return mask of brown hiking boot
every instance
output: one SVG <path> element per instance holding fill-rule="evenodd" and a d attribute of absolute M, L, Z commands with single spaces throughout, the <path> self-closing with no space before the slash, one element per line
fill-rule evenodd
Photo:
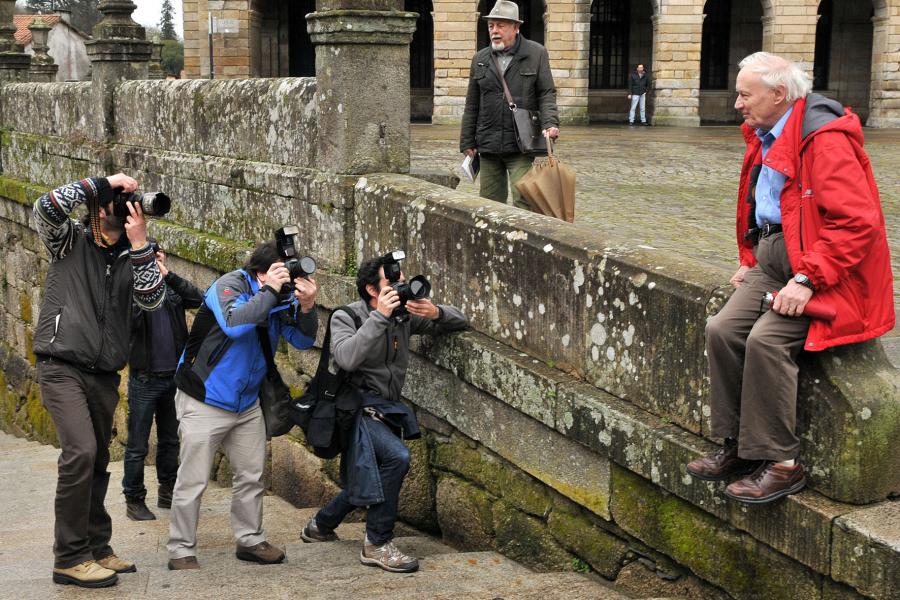
<path fill-rule="evenodd" d="M 391 572 L 407 573 L 416 571 L 419 566 L 416 558 L 403 554 L 391 541 L 379 546 L 368 544 L 366 539 L 364 542 L 360 557 L 361 563 L 368 566 L 376 566 L 384 570 Z"/>
<path fill-rule="evenodd" d="M 766 461 L 753 474 L 734 482 L 728 486 L 725 491 L 726 496 L 735 500 L 748 503 L 761 504 L 771 502 L 779 498 L 798 492 L 804 488 L 806 481 L 803 466 L 798 462 L 793 466 L 786 466 L 776 462 Z"/>
<path fill-rule="evenodd" d="M 186 556 L 181 558 L 171 559 L 168 562 L 168 570 L 191 570 L 200 569 L 200 566 L 195 556 Z"/>
<path fill-rule="evenodd" d="M 726 440 L 725 445 L 709 455 L 696 459 L 687 464 L 686 469 L 691 476 L 705 481 L 721 481 L 736 475 L 740 476 L 750 474 L 759 466 L 760 462 L 742 459 L 738 457 L 737 444 L 735 440 Z"/>
<path fill-rule="evenodd" d="M 105 568 L 116 572 L 117 573 L 129 573 L 137 571 L 135 563 L 121 559 L 114 554 L 112 554 L 96 561 L 99 565 Z"/>
<path fill-rule="evenodd" d="M 101 566 L 94 560 L 89 560 L 80 564 L 67 568 L 53 568 L 53 579 L 54 583 L 66 585 L 69 584 L 87 588 L 95 588 L 108 587 L 116 584 L 118 580 L 116 572 Z"/>
<path fill-rule="evenodd" d="M 250 547 L 245 547 L 238 544 L 236 547 L 236 557 L 241 560 L 260 563 L 261 564 L 274 564 L 281 563 L 285 557 L 285 553 L 281 550 L 265 541 Z"/>
<path fill-rule="evenodd" d="M 319 526 L 313 517 L 302 529 L 300 535 L 302 541 L 308 543 L 337 541 L 339 538 L 333 530 L 327 530 Z"/>

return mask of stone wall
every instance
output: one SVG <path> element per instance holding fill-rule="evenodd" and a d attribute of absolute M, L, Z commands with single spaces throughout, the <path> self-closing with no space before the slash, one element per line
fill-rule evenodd
<path fill-rule="evenodd" d="M 807 357 L 799 414 L 805 462 L 811 469 L 810 490 L 761 509 L 741 507 L 723 498 L 722 486 L 696 482 L 684 473 L 684 463 L 711 449 L 703 324 L 722 305 L 728 273 L 711 271 L 685 256 L 652 257 L 635 248 L 608 248 L 596 233 L 400 174 L 341 175 L 328 172 L 316 123 L 325 80 L 300 79 L 121 83 L 110 92 L 117 122 L 102 124 L 111 134 L 105 142 L 91 141 L 90 84 L 20 84 L 1 87 L 0 259 L 5 267 L 0 309 L 0 362 L 5 384 L 0 420 L 4 428 L 52 443 L 55 435 L 35 389 L 31 339 L 46 263 L 31 222 L 30 206 L 43 189 L 78 177 L 123 169 L 137 176 L 144 188 L 166 189 L 174 199 L 173 213 L 149 227 L 173 257 L 173 267 L 203 285 L 240 263 L 250 245 L 286 223 L 300 223 L 308 249 L 320 264 L 321 306 L 329 309 L 353 299 L 353 266 L 364 258 L 398 247 L 408 251 L 407 273 L 427 273 L 438 300 L 462 307 L 472 319 L 473 330 L 417 346 L 405 392 L 429 434 L 414 446 L 418 463 L 404 493 L 404 518 L 460 544 L 496 548 L 526 561 L 541 555 L 543 569 L 587 565 L 611 579 L 635 549 L 675 563 L 737 598 L 754 598 L 756 581 L 769 597 L 890 597 L 898 587 L 896 562 L 900 549 L 890 494 L 900 492 L 900 379 L 875 342 Z M 272 443 L 272 486 L 297 503 L 319 504 L 334 491 L 334 467 L 312 460 L 298 441 L 285 438 Z M 316 351 L 281 350 L 277 357 L 287 381 L 298 391 L 317 363 Z M 35 104 L 46 109 L 46 118 L 24 119 Z M 123 440 L 121 411 L 117 439 Z"/>

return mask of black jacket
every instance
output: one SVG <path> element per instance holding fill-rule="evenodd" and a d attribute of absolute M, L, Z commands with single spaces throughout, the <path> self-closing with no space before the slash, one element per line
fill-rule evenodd
<path fill-rule="evenodd" d="M 167 287 L 167 292 L 160 310 L 166 310 L 169 314 L 173 329 L 176 350 L 180 354 L 186 343 L 188 335 L 188 330 L 185 315 L 185 309 L 197 309 L 203 304 L 204 298 L 203 292 L 191 283 L 170 271 L 164 279 Z M 133 325 L 129 365 L 131 372 L 144 371 L 149 370 L 149 357 L 151 350 L 151 335 L 146 311 L 134 305 L 133 310 Z"/>
<path fill-rule="evenodd" d="M 629 93 L 633 95 L 641 95 L 647 92 L 649 88 L 649 73 L 645 72 L 642 77 L 635 71 L 631 73 Z"/>
<path fill-rule="evenodd" d="M 467 95 L 460 136 L 460 152 L 476 147 L 479 152 L 488 154 L 519 153 L 512 117 L 497 70 L 492 58 L 492 51 L 489 45 L 477 53 L 472 61 Z M 510 64 L 505 73 L 506 80 L 514 101 L 519 108 L 540 111 L 542 128 L 559 127 L 559 121 L 555 86 L 549 65 L 549 55 L 542 45 L 526 39 L 520 34 L 517 48 Z"/>

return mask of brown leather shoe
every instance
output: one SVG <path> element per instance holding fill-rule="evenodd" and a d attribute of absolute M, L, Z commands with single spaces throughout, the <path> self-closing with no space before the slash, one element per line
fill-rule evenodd
<path fill-rule="evenodd" d="M 174 559 L 170 559 L 168 562 L 168 570 L 191 570 L 200 569 L 200 566 L 195 556 L 185 556 L 185 557 Z"/>
<path fill-rule="evenodd" d="M 727 479 L 733 476 L 740 476 L 750 474 L 759 466 L 760 462 L 742 459 L 738 457 L 736 441 L 726 441 L 725 445 L 709 455 L 696 459 L 687 464 L 686 469 L 689 474 L 698 479 L 709 481 L 719 481 Z"/>
<path fill-rule="evenodd" d="M 272 564 L 281 563 L 285 557 L 285 553 L 281 550 L 264 541 L 253 546 L 245 547 L 238 544 L 236 547 L 236 557 L 241 560 L 260 563 L 261 564 Z"/>
<path fill-rule="evenodd" d="M 730 484 L 725 491 L 726 496 L 735 500 L 748 503 L 761 504 L 771 502 L 784 496 L 798 492 L 804 488 L 806 483 L 805 474 L 802 465 L 798 462 L 792 467 L 785 466 L 775 462 L 766 461 L 751 475 Z"/>

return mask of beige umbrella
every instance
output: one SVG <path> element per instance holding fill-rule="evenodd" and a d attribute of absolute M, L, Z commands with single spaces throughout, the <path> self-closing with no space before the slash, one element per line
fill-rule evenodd
<path fill-rule="evenodd" d="M 575 193 L 575 172 L 567 166 L 563 165 L 553 153 L 553 143 L 548 138 L 548 155 L 546 159 L 540 159 L 536 160 L 531 170 L 515 184 L 517 189 L 526 199 L 536 212 L 574 223 Z"/>

